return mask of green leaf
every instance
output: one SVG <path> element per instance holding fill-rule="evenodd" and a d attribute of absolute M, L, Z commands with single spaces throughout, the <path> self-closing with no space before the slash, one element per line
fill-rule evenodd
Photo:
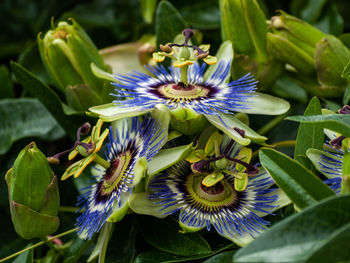
<path fill-rule="evenodd" d="M 343 100 L 343 105 L 345 105 L 349 103 L 350 99 L 350 85 L 348 84 L 344 93 Z M 350 79 L 350 74 L 349 77 Z"/>
<path fill-rule="evenodd" d="M 155 9 L 157 4 L 157 0 L 139 0 L 141 8 L 141 13 L 143 18 L 146 23 L 151 24 L 153 20 L 153 17 Z"/>
<path fill-rule="evenodd" d="M 5 99 L 0 101 L 0 116 L 2 116 L 2 120 L 0 124 L 0 141 L 2 142 L 0 145 L 0 154 L 6 153 L 14 142 L 22 138 L 38 136 L 45 136 L 54 129 L 57 129 L 58 125 L 56 121 L 40 102 L 36 99 L 30 98 L 21 98 L 19 99 Z"/>
<path fill-rule="evenodd" d="M 166 44 L 173 41 L 175 37 L 179 34 L 186 28 L 188 28 L 188 25 L 176 9 L 170 2 L 166 1 L 161 1 L 158 6 L 156 12 L 156 46 L 158 50 L 160 44 Z"/>
<path fill-rule="evenodd" d="M 341 75 L 341 77 L 345 79 L 350 80 L 350 59 L 349 61 L 345 67 Z"/>
<path fill-rule="evenodd" d="M 236 253 L 234 257 L 234 262 L 269 262 L 306 262 L 310 263 L 315 262 L 347 262 L 350 258 L 349 249 L 350 251 L 350 244 L 348 241 L 350 237 L 350 211 L 345 207 L 350 207 L 350 195 L 331 198 L 323 201 L 314 206 L 308 208 L 297 214 L 291 216 L 275 225 L 268 231 L 249 245 Z"/>
<path fill-rule="evenodd" d="M 148 166 L 148 175 L 151 176 L 166 169 L 179 161 L 183 159 L 193 150 L 192 143 L 189 143 L 191 144 L 171 148 L 169 149 L 164 149 L 160 150 L 158 154 L 154 157 L 152 159 L 149 163 Z"/>
<path fill-rule="evenodd" d="M 128 215 L 126 218 L 116 225 L 114 232 L 111 239 L 108 244 L 107 256 L 106 257 L 106 262 L 111 263 L 125 263 L 132 262 L 135 252 L 135 244 L 136 236 L 138 228 L 137 216 L 133 215 Z"/>
<path fill-rule="evenodd" d="M 230 263 L 232 262 L 232 258 L 234 253 L 234 251 L 226 251 L 212 257 L 211 257 L 202 263 Z"/>
<path fill-rule="evenodd" d="M 10 66 L 12 70 L 19 82 L 23 87 L 26 90 L 34 97 L 38 98 L 67 133 L 69 135 L 73 138 L 75 138 L 78 127 L 85 122 L 83 118 L 76 116 L 66 116 L 63 111 L 62 107 L 62 103 L 60 99 L 56 93 L 48 86 L 37 78 L 31 73 L 21 66 L 15 62 L 11 62 Z"/>
<path fill-rule="evenodd" d="M 12 262 L 15 263 L 32 263 L 33 261 L 33 251 L 35 250 L 31 249 L 23 253 L 16 257 L 14 261 Z M 27 245 L 29 246 L 32 244 Z"/>
<path fill-rule="evenodd" d="M 156 262 L 168 263 L 179 262 L 191 262 L 192 260 L 201 259 L 206 257 L 209 255 L 204 255 L 184 256 L 180 256 L 169 253 L 157 249 L 153 249 L 140 254 L 135 258 L 134 263 L 155 263 L 155 259 L 157 260 Z"/>
<path fill-rule="evenodd" d="M 12 82 L 8 69 L 5 65 L 0 65 L 0 84 L 1 82 L 0 91 L 0 99 L 7 98 L 13 98 L 14 96 L 14 91 Z"/>
<path fill-rule="evenodd" d="M 207 1 L 201 1 L 196 3 L 192 1 L 190 5 L 187 5 L 180 9 L 180 11 L 186 21 L 192 26 L 196 28 L 203 29 L 220 29 L 220 13 L 219 7 L 216 1 L 211 1 L 205 0 Z"/>
<path fill-rule="evenodd" d="M 311 161 L 306 157 L 306 152 L 309 148 L 322 149 L 324 140 L 324 133 L 322 128 L 312 124 L 301 123 L 299 127 L 296 143 L 294 155 L 294 159 L 302 164 L 309 169 L 313 168 Z M 303 116 L 322 114 L 321 110 L 321 106 L 320 102 L 317 97 L 313 97 L 305 111 Z"/>
<path fill-rule="evenodd" d="M 292 116 L 285 118 L 288 120 L 305 123 L 312 123 L 316 125 L 318 127 L 326 128 L 339 133 L 347 137 L 350 137 L 350 115 L 333 114 L 331 115 L 323 115 L 301 116 Z"/>
<path fill-rule="evenodd" d="M 296 205 L 301 209 L 314 204 L 323 199 L 336 194 L 315 175 L 312 172 L 296 161 L 287 156 L 272 149 L 267 148 L 263 148 L 259 153 L 260 160 L 263 166 L 273 178 L 277 184 Z"/>
<path fill-rule="evenodd" d="M 75 238 L 68 248 L 67 251 L 64 252 L 64 256 L 65 258 L 63 262 L 64 263 L 73 263 L 77 262 L 84 252 L 93 244 L 93 240 L 83 240 L 79 238 Z"/>
<path fill-rule="evenodd" d="M 306 103 L 308 99 L 307 94 L 307 92 L 292 79 L 286 74 L 283 74 L 277 81 L 273 88 L 273 93 L 279 97 L 286 99 L 291 99 L 295 100 L 299 102 Z"/>
<path fill-rule="evenodd" d="M 141 221 L 141 231 L 145 239 L 151 244 L 155 247 L 163 251 L 173 254 L 183 256 L 208 255 L 211 251 L 210 247 L 206 241 L 198 234 L 194 233 L 190 233 L 184 234 L 179 233 L 180 228 L 175 225 L 171 218 L 165 219 L 158 219 L 151 217 L 143 217 Z"/>

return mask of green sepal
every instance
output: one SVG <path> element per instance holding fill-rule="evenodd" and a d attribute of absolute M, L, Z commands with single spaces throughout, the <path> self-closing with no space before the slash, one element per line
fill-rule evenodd
<path fill-rule="evenodd" d="M 317 43 L 315 51 L 315 67 L 316 65 L 318 79 L 322 84 L 330 86 L 332 85 L 339 86 L 338 88 L 344 91 L 345 89 L 346 82 L 341 76 L 350 58 L 350 52 L 348 48 L 337 38 L 333 36 L 328 35 Z"/>
<path fill-rule="evenodd" d="M 185 234 L 186 233 L 190 233 L 197 232 L 203 229 L 206 226 L 201 227 L 189 226 L 185 224 L 179 219 L 179 226 L 180 226 L 182 230 L 181 232 Z"/>
<path fill-rule="evenodd" d="M 136 213 L 139 214 L 154 216 L 158 218 L 164 218 L 167 216 L 163 210 L 161 205 L 157 204 L 149 199 L 149 195 L 146 193 L 142 192 L 140 193 L 133 193 L 129 199 L 128 201 L 130 209 Z"/>
<path fill-rule="evenodd" d="M 48 186 L 45 195 L 44 203 L 42 208 L 40 212 L 41 213 L 46 215 L 55 216 L 58 214 L 60 205 L 59 198 L 58 182 L 57 177 L 58 176 L 54 175 L 51 182 Z"/>
<path fill-rule="evenodd" d="M 14 201 L 10 200 L 10 209 L 12 221 L 15 229 L 18 235 L 25 239 L 40 238 L 44 237 L 53 233 L 58 229 L 59 224 L 59 220 L 57 216 L 52 216 L 39 213 L 31 209 L 27 206 L 18 203 Z"/>
<path fill-rule="evenodd" d="M 110 104 L 105 104 L 89 108 L 89 111 L 93 113 L 92 115 L 99 116 L 103 121 L 110 122 L 124 118 L 128 117 L 132 117 L 142 115 L 148 112 L 152 111 L 152 109 L 146 109 L 145 110 L 143 106 L 127 107 L 121 107 L 113 103 L 108 103 Z"/>
<path fill-rule="evenodd" d="M 96 77 L 107 80 L 112 82 L 116 82 L 116 78 L 115 80 L 114 75 L 100 68 L 93 63 L 91 63 L 90 66 L 91 70 Z"/>
<path fill-rule="evenodd" d="M 282 61 L 291 65 L 300 73 L 306 75 L 311 75 L 315 73 L 315 66 L 313 58 L 305 51 L 303 50 L 283 36 L 271 33 L 267 33 L 267 40 L 269 53 L 276 59 Z"/>
<path fill-rule="evenodd" d="M 111 223 L 120 221 L 121 220 L 122 220 L 127 213 L 129 208 L 128 201 L 131 194 L 129 193 L 122 193 L 121 196 L 121 205 L 119 208 L 119 202 L 114 202 L 114 204 L 112 208 L 112 210 L 109 217 L 105 220 L 108 222 L 112 222 Z"/>
<path fill-rule="evenodd" d="M 149 176 L 151 176 L 164 170 L 185 158 L 187 155 L 195 149 L 192 143 L 189 143 L 191 144 L 171 148 L 169 149 L 164 149 L 160 150 L 158 154 L 154 157 L 152 159 L 149 163 L 147 172 Z"/>
<path fill-rule="evenodd" d="M 84 111 L 88 109 L 90 107 L 96 105 L 103 103 L 102 102 L 96 92 L 95 92 L 87 85 L 81 84 L 80 84 L 72 86 L 70 85 L 65 88 L 65 94 L 68 105 L 76 110 L 80 111 Z"/>
<path fill-rule="evenodd" d="M 203 115 L 195 113 L 193 110 L 188 109 L 178 108 L 178 109 L 170 111 L 171 115 L 170 124 L 172 128 L 186 135 L 192 135 L 198 133 L 204 129 L 208 124 L 207 120 L 206 119 Z"/>
<path fill-rule="evenodd" d="M 144 176 L 145 176 L 147 168 L 147 160 L 145 156 L 142 157 L 136 161 L 134 169 L 134 176 L 132 185 L 135 186 L 139 183 Z"/>

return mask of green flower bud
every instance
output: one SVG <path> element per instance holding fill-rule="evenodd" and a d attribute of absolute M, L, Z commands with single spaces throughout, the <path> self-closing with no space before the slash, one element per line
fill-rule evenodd
<path fill-rule="evenodd" d="M 316 46 L 315 53 L 315 62 L 317 71 L 318 79 L 321 84 L 329 86 L 334 85 L 341 87 L 345 90 L 346 82 L 341 76 L 343 71 L 345 67 L 349 61 L 350 57 L 350 52 L 348 48 L 337 38 L 333 36 L 329 35 L 318 42 Z"/>
<path fill-rule="evenodd" d="M 83 111 L 95 105 L 101 104 L 101 100 L 98 99 L 98 95 L 88 86 L 83 84 L 79 84 L 74 86 L 68 85 L 65 90 L 65 93 L 67 100 L 68 105 L 73 108 L 77 110 Z"/>
<path fill-rule="evenodd" d="M 242 1 L 240 0 L 220 0 L 221 19 L 223 40 L 230 40 L 233 44 L 235 56 L 232 65 L 232 72 L 233 78 L 238 78 L 248 73 L 252 73 L 259 82 L 258 89 L 263 90 L 270 89 L 283 71 L 283 64 L 275 59 L 268 53 L 267 44 L 267 35 L 268 27 L 266 22 L 266 18 L 257 1 L 253 0 Z"/>
<path fill-rule="evenodd" d="M 55 232 L 59 225 L 59 220 L 57 216 L 59 208 L 59 195 L 57 179 L 50 167 L 46 158 L 41 151 L 37 148 L 35 143 L 32 142 L 20 152 L 12 167 L 7 173 L 5 178 L 8 185 L 11 217 L 14 227 L 18 235 L 25 239 L 40 238 L 44 237 Z"/>
<path fill-rule="evenodd" d="M 270 26 L 273 30 L 275 34 L 277 32 L 282 35 L 286 38 L 293 43 L 298 46 L 303 45 L 304 48 L 307 45 L 313 49 L 320 40 L 327 35 L 320 30 L 304 21 L 301 20 L 282 11 L 280 11 L 281 15 L 272 17 Z"/>
<path fill-rule="evenodd" d="M 184 134 L 188 135 L 192 135 L 197 133 L 201 131 L 207 127 L 208 126 L 208 122 L 204 115 L 195 113 L 193 110 L 181 108 L 177 108 L 179 109 L 173 110 L 171 111 L 170 126 L 174 129 Z"/>
<path fill-rule="evenodd" d="M 94 96 L 97 96 L 103 92 L 104 81 L 96 77 L 91 71 L 90 64 L 93 63 L 100 68 L 106 70 L 108 69 L 104 62 L 95 45 L 83 29 L 79 26 L 75 20 L 70 19 L 71 23 L 65 22 L 59 22 L 57 27 L 48 31 L 43 38 L 38 35 L 38 42 L 40 53 L 43 63 L 56 85 L 64 92 L 65 92 L 67 86 L 72 86 L 84 84 L 90 87 L 95 92 Z"/>

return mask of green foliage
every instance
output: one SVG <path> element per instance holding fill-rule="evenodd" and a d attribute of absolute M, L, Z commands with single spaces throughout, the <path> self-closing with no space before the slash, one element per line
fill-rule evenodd
<path fill-rule="evenodd" d="M 334 197 L 323 201 L 308 208 L 299 213 L 288 218 L 274 226 L 267 232 L 248 246 L 242 249 L 234 255 L 234 262 L 279 262 L 287 260 L 289 262 L 333 262 L 348 261 L 350 258 L 348 253 L 349 245 L 346 241 L 350 236 L 350 223 L 349 225 L 350 216 L 349 211 L 343 208 L 350 206 L 350 196 L 346 196 Z"/>

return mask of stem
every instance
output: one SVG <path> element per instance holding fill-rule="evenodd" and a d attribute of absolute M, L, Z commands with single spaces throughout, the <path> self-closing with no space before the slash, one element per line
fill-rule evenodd
<path fill-rule="evenodd" d="M 42 241 L 35 244 L 31 246 L 21 250 L 2 259 L 0 259 L 0 262 L 4 262 L 5 261 L 21 254 L 27 251 L 40 246 L 57 238 L 59 238 L 66 235 L 70 234 L 76 231 L 77 231 L 78 228 L 74 228 L 74 229 L 69 230 L 65 232 L 52 237 L 47 239 L 46 241 Z"/>
<path fill-rule="evenodd" d="M 64 206 L 60 206 L 59 211 L 62 212 L 67 212 L 74 213 L 80 209 L 76 207 Z"/>
<path fill-rule="evenodd" d="M 114 226 L 112 223 L 108 222 L 106 222 L 104 226 L 103 233 L 100 234 L 102 234 L 104 239 L 103 238 L 103 243 L 101 249 L 101 251 L 99 255 L 98 263 L 105 263 L 106 254 L 109 241 L 111 237 L 113 232 Z"/>
<path fill-rule="evenodd" d="M 44 242 L 45 242 L 45 243 L 48 247 L 56 252 L 57 252 L 57 250 L 55 246 L 54 246 L 50 240 L 49 242 L 47 237 L 44 237 L 40 239 Z"/>
<path fill-rule="evenodd" d="M 188 70 L 188 65 L 184 65 L 186 66 L 182 66 L 181 69 L 181 82 L 183 82 L 186 87 L 188 84 L 187 74 Z"/>
<path fill-rule="evenodd" d="M 288 114 L 284 114 L 279 116 L 278 116 L 274 118 L 269 122 L 258 130 L 257 133 L 261 135 L 264 135 L 280 123 L 287 115 Z"/>
<path fill-rule="evenodd" d="M 283 141 L 277 142 L 273 144 L 268 146 L 264 146 L 264 147 L 273 148 L 277 148 L 275 149 L 289 147 L 294 147 L 296 144 L 296 140 L 285 140 L 287 141 Z M 261 148 L 260 148 L 254 152 L 252 156 L 252 160 L 253 159 L 257 157 L 258 153 Z"/>
<path fill-rule="evenodd" d="M 110 167 L 110 163 L 97 154 L 96 155 L 96 156 L 94 160 L 94 161 L 102 166 L 106 169 L 108 169 Z"/>

